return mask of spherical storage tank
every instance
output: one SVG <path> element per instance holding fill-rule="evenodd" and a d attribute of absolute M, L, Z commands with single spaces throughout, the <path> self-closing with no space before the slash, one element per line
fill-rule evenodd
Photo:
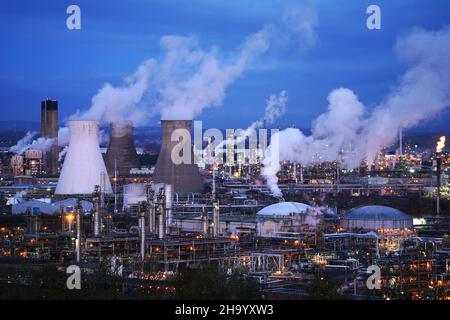
<path fill-rule="evenodd" d="M 399 210 L 386 206 L 372 205 L 370 206 L 364 206 L 352 210 L 345 215 L 343 219 L 343 227 L 348 230 L 357 229 L 373 230 L 374 231 L 380 229 L 396 229 L 411 228 L 413 225 L 413 218 Z"/>

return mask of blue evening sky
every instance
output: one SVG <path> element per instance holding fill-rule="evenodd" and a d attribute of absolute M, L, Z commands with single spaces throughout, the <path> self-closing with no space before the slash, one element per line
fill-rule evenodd
<path fill-rule="evenodd" d="M 39 106 L 42 99 L 48 97 L 60 100 L 61 119 L 80 109 L 88 108 L 92 97 L 106 81 L 119 86 L 124 77 L 134 72 L 138 65 L 150 57 L 160 58 L 159 38 L 165 34 L 195 35 L 204 49 L 218 45 L 224 53 L 234 52 L 248 35 L 259 30 L 264 24 L 279 21 L 282 11 L 282 1 L 254 0 L 129 0 L 123 1 L 101 0 L 1 0 L 0 5 L 0 82 L 1 120 L 39 120 Z M 264 113 L 265 98 L 284 89 L 290 92 L 286 115 L 277 123 L 282 126 L 294 124 L 308 128 L 312 119 L 327 109 L 327 94 L 336 87 L 348 87 L 357 94 L 366 106 L 373 106 L 382 100 L 408 66 L 398 60 L 393 50 L 395 39 L 414 27 L 438 29 L 450 22 L 450 0 L 387 0 L 323 0 L 314 1 L 318 16 L 317 38 L 316 45 L 304 53 L 292 48 L 273 50 L 256 60 L 244 74 L 228 88 L 222 107 L 206 109 L 198 118 L 204 120 L 206 126 L 234 128 L 245 127 Z M 369 4 L 378 4 L 382 10 L 382 30 L 371 31 L 366 28 L 366 9 Z M 80 5 L 82 15 L 82 30 L 69 31 L 66 27 L 66 7 L 71 4 Z M 450 112 L 444 112 L 442 125 L 450 119 Z"/>

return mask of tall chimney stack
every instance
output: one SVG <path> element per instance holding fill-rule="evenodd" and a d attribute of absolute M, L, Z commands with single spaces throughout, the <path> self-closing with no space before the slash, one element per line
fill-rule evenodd
<path fill-rule="evenodd" d="M 55 139 L 55 142 L 45 156 L 45 167 L 46 171 L 55 174 L 58 170 L 58 159 L 59 155 L 57 142 L 56 139 L 58 136 L 58 100 L 52 100 L 47 98 L 47 99 L 41 102 L 41 137 L 51 139 Z"/>
<path fill-rule="evenodd" d="M 172 133 L 178 129 L 186 129 L 190 134 L 192 126 L 192 120 L 162 120 L 161 122 L 163 139 L 161 149 L 158 158 L 153 177 L 155 183 L 163 183 L 173 185 L 173 192 L 186 193 L 196 192 L 198 193 L 203 191 L 203 184 L 198 170 L 198 166 L 194 163 L 194 158 L 192 146 L 190 144 L 190 163 L 175 164 L 172 160 L 172 150 L 182 141 L 172 141 Z M 191 144 L 190 140 L 185 142 Z"/>

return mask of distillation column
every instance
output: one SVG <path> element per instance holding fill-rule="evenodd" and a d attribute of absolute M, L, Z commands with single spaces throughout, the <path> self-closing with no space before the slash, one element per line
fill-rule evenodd
<path fill-rule="evenodd" d="M 163 190 L 161 190 L 157 197 L 158 207 L 158 237 L 159 239 L 163 239 L 165 234 L 165 196 L 163 192 Z"/>
<path fill-rule="evenodd" d="M 145 242 L 146 238 L 145 227 L 145 214 L 146 210 L 144 201 L 143 203 L 142 201 L 139 206 L 139 220 L 138 225 L 139 223 L 140 237 L 140 252 L 141 260 L 144 261 L 145 257 Z"/>

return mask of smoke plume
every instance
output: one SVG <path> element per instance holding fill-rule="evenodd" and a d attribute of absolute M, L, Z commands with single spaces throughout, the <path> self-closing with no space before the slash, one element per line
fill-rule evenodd
<path fill-rule="evenodd" d="M 105 83 L 92 99 L 90 107 L 86 110 L 79 110 L 68 119 L 74 120 L 95 120 L 103 124 L 111 122 L 132 122 L 134 126 L 143 126 L 148 124 L 154 116 L 160 115 L 162 119 L 192 119 L 200 114 L 206 108 L 222 105 L 227 88 L 242 75 L 255 60 L 275 45 L 284 42 L 283 47 L 292 44 L 302 50 L 313 45 L 316 37 L 317 16 L 312 5 L 299 5 L 291 1 L 286 1 L 283 14 L 278 21 L 265 25 L 258 31 L 248 36 L 234 52 L 222 53 L 216 45 L 206 49 L 201 47 L 197 38 L 174 35 L 165 35 L 160 38 L 161 59 L 149 59 L 142 63 L 133 74 L 125 78 L 121 85 L 115 86 L 110 83 Z M 68 142 L 67 127 L 59 131 L 58 144 L 64 147 Z M 273 121 L 269 115 L 268 122 Z"/>
<path fill-rule="evenodd" d="M 383 101 L 370 112 L 364 109 L 363 105 L 351 90 L 343 88 L 332 91 L 328 98 L 329 106 L 327 112 L 321 115 L 313 122 L 311 136 L 305 136 L 299 129 L 287 129 L 273 136 L 264 163 L 263 175 L 266 179 L 268 185 L 274 194 L 280 195 L 281 193 L 277 185 L 278 179 L 276 175 L 280 169 L 280 161 L 286 160 L 308 165 L 328 161 L 339 160 L 345 168 L 355 168 L 364 160 L 371 164 L 377 152 L 395 142 L 400 128 L 408 129 L 434 117 L 450 105 L 450 35 L 450 26 L 437 31 L 413 30 L 409 35 L 397 41 L 396 51 L 400 58 L 412 65 L 401 78 L 398 84 Z"/>
<path fill-rule="evenodd" d="M 92 99 L 91 107 L 84 112 L 79 111 L 70 119 L 77 119 L 96 120 L 102 123 L 112 122 L 132 121 L 136 127 L 147 124 L 153 116 L 160 114 L 162 119 L 192 119 L 200 114 L 206 108 L 221 105 L 225 97 L 227 88 L 240 76 L 245 72 L 253 61 L 269 50 L 272 45 L 284 39 L 285 44 L 292 44 L 303 50 L 313 45 L 316 37 L 317 16 L 314 8 L 311 4 L 301 5 L 291 1 L 285 1 L 284 12 L 279 21 L 265 25 L 258 31 L 248 36 L 235 51 L 222 54 L 219 48 L 215 46 L 205 49 L 201 47 L 197 38 L 174 35 L 161 36 L 159 44 L 162 52 L 161 59 L 149 59 L 139 66 L 136 72 L 125 79 L 123 85 L 116 87 L 108 83 L 104 85 Z"/>
<path fill-rule="evenodd" d="M 10 149 L 10 151 L 17 154 L 21 154 L 27 150 L 32 142 L 34 138 L 34 137 L 39 133 L 35 132 L 28 131 L 25 136 L 16 143 L 16 145 L 12 146 Z"/>
<path fill-rule="evenodd" d="M 35 140 L 32 139 L 39 133 L 35 132 L 27 132 L 27 134 L 13 146 L 10 149 L 10 151 L 17 154 L 22 154 L 30 149 L 39 150 L 44 152 L 49 150 L 56 140 L 51 138 L 40 137 Z"/>
<path fill-rule="evenodd" d="M 266 101 L 265 113 L 263 117 L 254 122 L 236 138 L 236 142 L 231 140 L 227 140 L 222 142 L 216 146 L 216 149 L 219 153 L 225 144 L 232 144 L 234 143 L 239 144 L 248 137 L 257 129 L 261 127 L 265 124 L 272 124 L 286 113 L 286 106 L 288 99 L 288 94 L 286 90 L 282 90 L 279 94 L 272 94 Z"/>
<path fill-rule="evenodd" d="M 286 106 L 288 99 L 288 94 L 286 90 L 282 90 L 279 94 L 274 94 L 269 97 L 266 101 L 265 114 L 263 118 L 256 121 L 248 128 L 254 129 L 259 128 L 265 123 L 268 124 L 272 124 L 286 113 Z"/>

